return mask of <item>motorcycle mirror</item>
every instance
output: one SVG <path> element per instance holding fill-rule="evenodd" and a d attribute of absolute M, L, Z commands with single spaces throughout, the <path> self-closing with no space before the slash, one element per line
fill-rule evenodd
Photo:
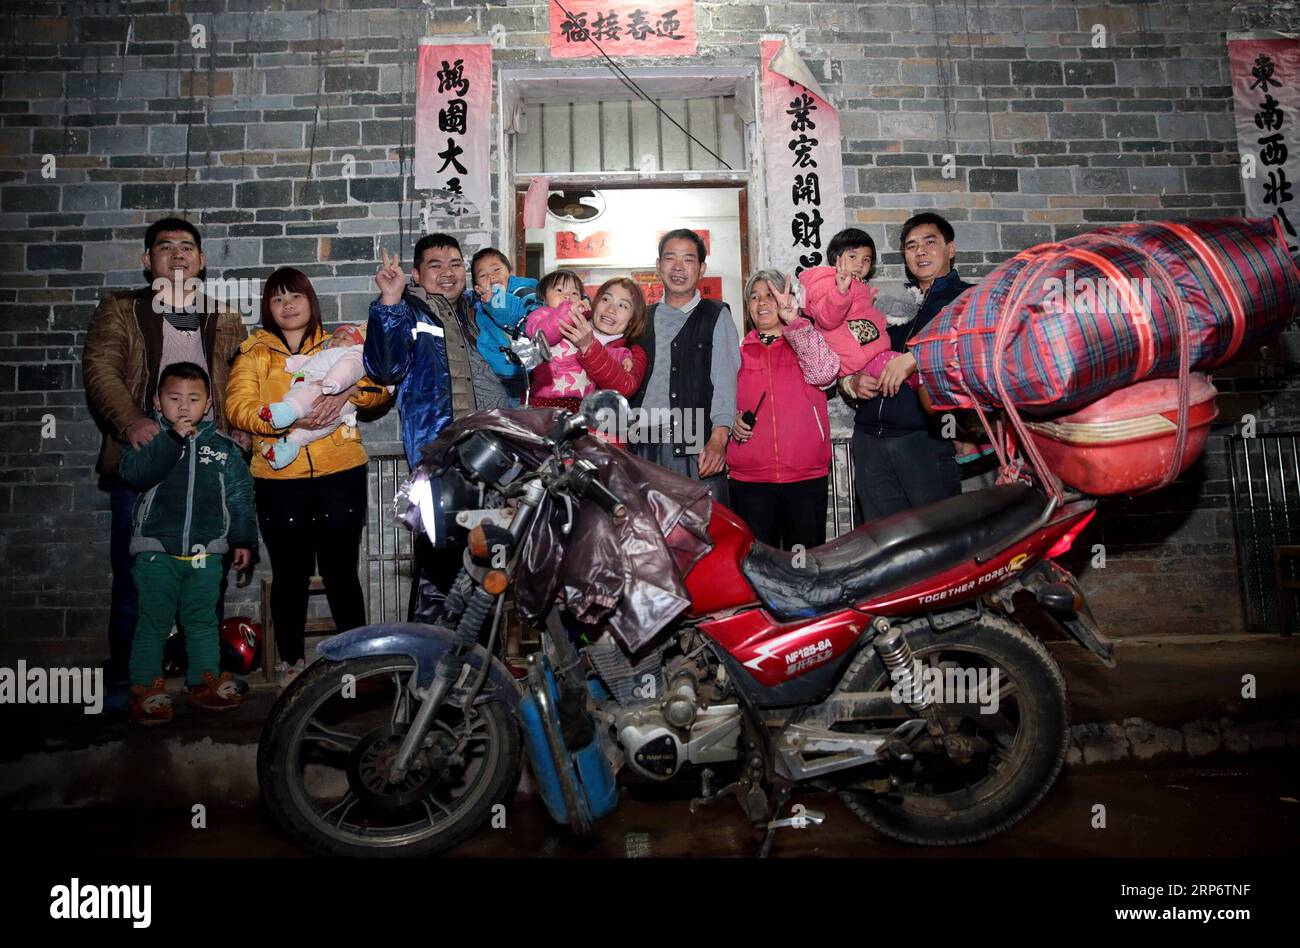
<path fill-rule="evenodd" d="M 631 410 L 625 397 L 615 390 L 599 390 L 587 396 L 581 402 L 578 413 L 586 419 L 588 427 L 598 428 L 603 432 L 621 438 L 621 434 L 627 430 L 629 424 Z"/>
<path fill-rule="evenodd" d="M 552 355 L 549 343 L 547 341 L 544 334 L 539 330 L 532 338 L 533 345 L 535 346 L 542 361 L 549 361 Z"/>

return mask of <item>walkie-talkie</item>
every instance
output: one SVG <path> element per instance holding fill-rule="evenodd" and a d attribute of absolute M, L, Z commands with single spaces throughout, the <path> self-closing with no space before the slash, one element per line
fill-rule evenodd
<path fill-rule="evenodd" d="M 766 396 L 766 390 L 761 395 L 755 407 L 742 413 L 741 418 L 748 427 L 752 429 L 756 421 L 758 412 Z"/>

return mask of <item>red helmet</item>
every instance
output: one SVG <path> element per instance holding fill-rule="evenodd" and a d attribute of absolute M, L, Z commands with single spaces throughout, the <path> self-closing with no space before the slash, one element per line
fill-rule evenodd
<path fill-rule="evenodd" d="M 221 624 L 219 631 L 220 653 L 220 667 L 235 674 L 247 674 L 255 668 L 260 658 L 263 631 L 260 624 L 245 616 L 236 616 L 225 619 Z"/>

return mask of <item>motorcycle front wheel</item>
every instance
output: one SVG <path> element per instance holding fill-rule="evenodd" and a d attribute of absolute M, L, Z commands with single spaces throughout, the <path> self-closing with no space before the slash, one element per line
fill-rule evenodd
<path fill-rule="evenodd" d="M 1050 790 L 1064 762 L 1068 744 L 1068 717 L 1064 677 L 1045 647 L 1018 624 L 1000 616 L 986 615 L 948 631 L 935 632 L 925 618 L 909 621 L 902 629 L 922 672 L 923 683 L 936 686 L 943 704 L 938 708 L 947 730 L 971 742 L 972 754 L 956 759 L 940 750 L 916 754 L 911 761 L 896 760 L 873 766 L 875 783 L 889 782 L 886 790 L 843 789 L 840 798 L 862 820 L 891 838 L 918 845 L 955 845 L 973 843 L 998 834 L 1026 816 Z M 850 691 L 878 691 L 891 689 L 890 675 L 874 652 L 846 684 Z M 956 682 L 965 687 L 975 682 L 977 694 L 956 701 L 943 690 Z M 897 726 L 898 720 L 868 723 L 865 729 Z"/>
<path fill-rule="evenodd" d="M 266 724 L 259 744 L 258 771 L 262 801 L 278 826 L 306 848 L 324 855 L 376 857 L 431 856 L 461 843 L 483 825 L 514 788 L 519 772 L 522 740 L 512 710 L 498 701 L 478 705 L 469 716 L 449 703 L 440 708 L 428 733 L 434 744 L 419 751 L 406 778 L 397 786 L 388 782 L 388 767 L 419 704 L 409 687 L 416 663 L 403 656 L 382 656 L 338 662 L 318 661 L 303 673 L 280 698 Z"/>

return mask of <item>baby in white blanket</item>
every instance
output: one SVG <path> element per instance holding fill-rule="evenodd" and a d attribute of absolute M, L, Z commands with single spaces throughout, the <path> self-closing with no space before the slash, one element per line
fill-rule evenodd
<path fill-rule="evenodd" d="M 308 412 L 320 394 L 334 394 L 347 390 L 364 376 L 363 352 L 364 330 L 356 326 L 346 324 L 337 328 L 323 350 L 311 355 L 293 355 L 286 361 L 286 370 L 296 377 L 283 400 L 262 406 L 259 417 L 279 428 L 286 428 Z M 341 424 L 356 427 L 356 407 L 350 403 L 345 406 L 338 423 L 315 429 L 295 428 L 279 440 L 265 443 L 262 453 L 273 469 L 280 469 L 292 463 L 303 446 L 328 436 Z"/>

